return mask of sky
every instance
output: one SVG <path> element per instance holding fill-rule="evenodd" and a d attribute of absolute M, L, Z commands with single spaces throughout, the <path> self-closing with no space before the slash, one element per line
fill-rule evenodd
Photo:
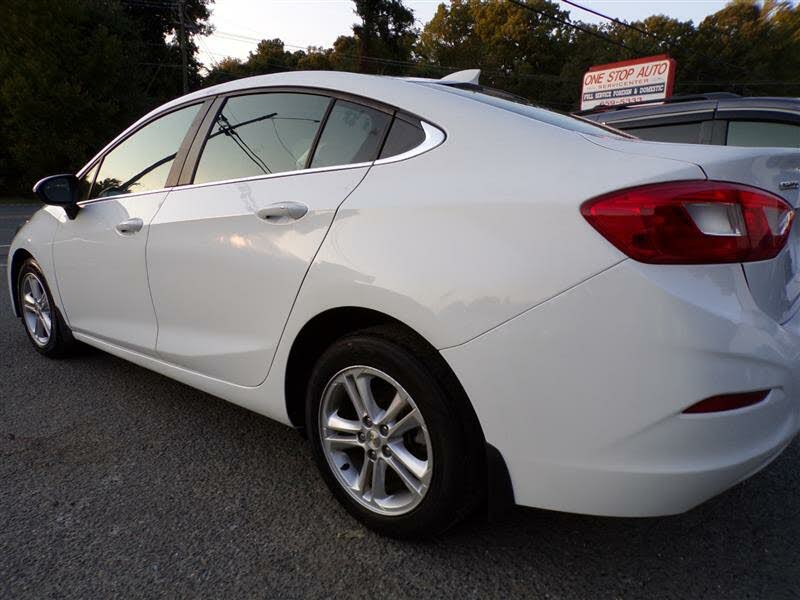
<path fill-rule="evenodd" d="M 314 46 L 330 47 L 339 35 L 351 33 L 351 26 L 357 19 L 353 12 L 353 2 L 348 0 L 215 0 L 211 22 L 217 30 L 210 37 L 199 38 L 200 59 L 208 68 L 227 55 L 244 59 L 261 39 L 281 38 L 289 51 Z M 725 5 L 728 0 L 584 0 L 579 3 L 610 16 L 629 21 L 641 19 L 652 14 L 663 14 L 682 20 L 692 20 L 696 23 Z M 433 16 L 442 0 L 404 0 L 405 5 L 413 10 L 420 28 Z M 570 11 L 571 18 L 598 23 L 602 20 L 589 13 L 562 3 L 562 8 Z"/>

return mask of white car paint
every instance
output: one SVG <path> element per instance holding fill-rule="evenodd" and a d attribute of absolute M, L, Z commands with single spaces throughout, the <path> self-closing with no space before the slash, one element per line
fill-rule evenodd
<path fill-rule="evenodd" d="M 150 294 L 145 257 L 148 226 L 169 192 L 157 191 L 152 193 L 129 195 L 87 204 L 82 210 L 81 218 L 71 221 L 62 216 L 53 243 L 55 273 L 64 313 L 68 316 L 70 327 L 76 331 L 89 332 L 98 337 L 114 343 L 121 343 L 136 351 L 152 351 L 155 346 L 157 331 L 156 316 Z M 118 232 L 116 225 L 131 218 L 142 218 L 144 227 L 134 234 Z"/>
<path fill-rule="evenodd" d="M 412 81 L 342 73 L 298 72 L 250 78 L 195 92 L 150 114 L 222 92 L 269 86 L 307 86 L 362 95 L 420 116 L 445 134 L 422 155 L 320 172 L 302 171 L 211 185 L 187 186 L 87 205 L 73 222 L 58 208 L 44 208 L 18 233 L 9 254 L 24 250 L 38 259 L 49 282 L 57 281 L 56 301 L 79 340 L 290 425 L 285 396 L 285 377 L 293 342 L 312 318 L 338 307 L 364 307 L 402 321 L 438 349 L 467 391 L 488 442 L 497 447 L 508 465 L 517 503 L 593 514 L 638 516 L 684 511 L 761 469 L 787 445 L 800 427 L 798 396 L 800 320 L 776 318 L 790 309 L 769 303 L 747 282 L 741 265 L 682 266 L 644 265 L 626 258 L 583 219 L 577 207 L 585 200 L 613 190 L 654 182 L 704 178 L 718 168 L 728 179 L 770 188 L 797 165 L 798 152 L 652 144 L 573 132 Z M 762 388 L 773 389 L 768 399 L 755 407 L 709 415 L 682 415 L 682 410 L 706 396 Z M 252 214 L 270 203 L 297 200 L 310 206 L 309 214 L 293 223 L 265 223 Z M 126 203 L 140 200 L 145 234 L 127 237 L 112 231 L 115 220 L 133 214 Z M 764 276 L 762 286 L 783 289 L 787 281 Z M 793 256 L 799 242 L 796 230 L 785 252 Z"/>
<path fill-rule="evenodd" d="M 295 175 L 260 178 L 233 183 L 190 186 L 172 191 L 152 223 L 148 245 L 147 262 L 153 299 L 159 322 L 157 354 L 170 363 L 242 386 L 256 386 L 263 382 L 301 282 L 333 219 L 336 209 L 365 177 L 368 166 L 330 171 L 311 171 Z M 258 211 L 275 203 L 288 201 L 304 203 L 310 209 L 303 218 L 291 225 L 266 223 L 255 215 Z"/>

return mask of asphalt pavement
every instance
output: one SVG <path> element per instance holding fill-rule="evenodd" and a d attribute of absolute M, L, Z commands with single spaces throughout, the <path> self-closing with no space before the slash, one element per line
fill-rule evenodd
<path fill-rule="evenodd" d="M 412 543 L 384 539 L 362 528 L 337 505 L 316 473 L 306 441 L 289 428 L 98 351 L 88 350 L 76 358 L 53 362 L 34 352 L 10 309 L 4 276 L 0 293 L 0 598 L 236 598 L 345 598 L 662 598 L 787 599 L 800 597 L 800 446 L 796 443 L 762 473 L 685 515 L 654 519 L 606 519 L 519 508 L 500 524 L 475 518 L 437 540 Z M 0 207 L 0 244 L 7 244 L 16 226 L 10 207 Z"/>
<path fill-rule="evenodd" d="M 43 206 L 39 203 L 21 203 L 0 203 L 0 267 L 5 267 L 9 246 L 18 226 L 26 220 L 36 210 Z"/>

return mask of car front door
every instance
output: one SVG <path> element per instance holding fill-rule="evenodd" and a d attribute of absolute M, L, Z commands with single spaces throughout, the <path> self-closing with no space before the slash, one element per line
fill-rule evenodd
<path fill-rule="evenodd" d="M 54 256 L 57 284 L 70 326 L 77 333 L 84 333 L 112 343 L 147 353 L 154 353 L 157 327 L 147 279 L 145 252 L 149 224 L 168 193 L 167 182 L 180 147 L 194 120 L 199 119 L 200 103 L 173 111 L 150 121 L 112 148 L 90 172 L 95 174 L 91 191 L 74 220 L 64 218 L 57 231 L 54 246 Z"/>
<path fill-rule="evenodd" d="M 149 280 L 159 325 L 157 351 L 163 359 L 196 372 L 241 386 L 255 386 L 263 382 L 298 290 L 340 204 L 359 185 L 378 153 L 392 118 L 391 112 L 327 96 L 323 93 L 263 92 L 242 94 L 218 100 L 218 108 L 212 109 L 189 155 L 190 184 L 173 189 L 152 222 L 147 249 Z"/>

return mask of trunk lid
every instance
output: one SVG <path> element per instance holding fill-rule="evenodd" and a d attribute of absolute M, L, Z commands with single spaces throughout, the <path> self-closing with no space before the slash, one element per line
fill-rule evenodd
<path fill-rule="evenodd" d="M 710 180 L 735 182 L 763 189 L 781 197 L 795 208 L 800 207 L 800 150 L 785 148 L 747 148 L 685 144 L 676 144 L 584 136 L 592 142 L 612 150 L 631 154 L 665 158 L 693 163 L 702 169 Z M 800 307 L 800 219 L 795 218 L 786 248 L 772 260 L 747 263 L 742 265 L 751 292 L 758 306 L 779 323 L 784 323 L 792 317 Z"/>

